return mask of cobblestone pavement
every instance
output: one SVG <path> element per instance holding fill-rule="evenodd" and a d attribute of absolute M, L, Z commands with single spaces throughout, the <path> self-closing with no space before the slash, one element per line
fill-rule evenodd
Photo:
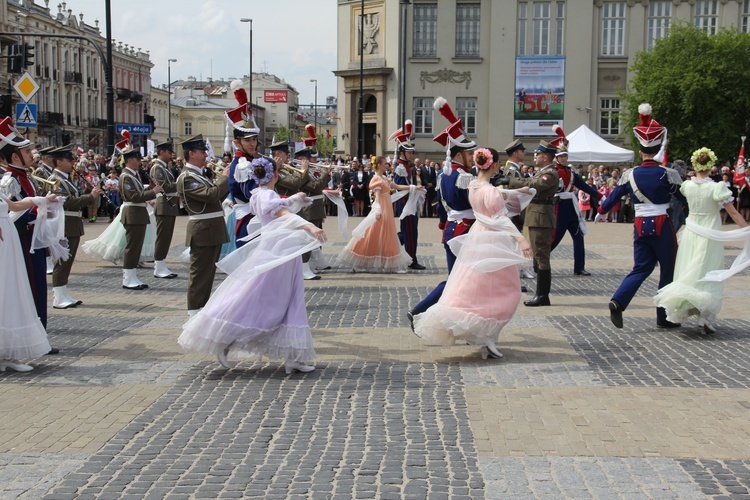
<path fill-rule="evenodd" d="M 625 329 L 615 329 L 608 320 L 607 300 L 632 265 L 631 227 L 619 224 L 593 225 L 586 240 L 588 277 L 573 276 L 570 239 L 553 252 L 553 307 L 531 309 L 521 306 L 500 337 L 503 360 L 482 360 L 477 349 L 466 346 L 440 348 L 425 346 L 411 333 L 404 313 L 445 276 L 445 260 L 434 220 L 421 220 L 419 254 L 427 270 L 401 275 L 351 273 L 334 265 L 319 281 L 306 283 L 306 300 L 319 358 L 314 373 L 287 376 L 279 363 L 259 360 L 226 371 L 211 357 L 184 353 L 175 342 L 185 318 L 186 264 L 178 260 L 186 221 L 180 218 L 168 264 L 180 276 L 173 280 L 154 279 L 149 268 L 139 270 L 139 277 L 151 287 L 145 293 L 122 290 L 120 268 L 79 255 L 68 290 L 85 304 L 73 310 L 50 310 L 49 337 L 62 353 L 33 360 L 33 373 L 0 373 L 0 494 L 0 498 L 389 498 L 750 498 L 750 323 L 747 312 L 750 276 L 746 271 L 726 284 L 724 306 L 715 336 L 701 335 L 694 319 L 671 331 L 656 329 L 652 297 L 656 290 L 656 275 L 646 281 L 625 314 Z M 333 243 L 325 251 L 332 258 L 344 246 L 331 219 L 325 224 Z M 107 223 L 87 224 L 87 240 L 103 231 Z M 727 262 L 741 249 L 727 246 Z"/>

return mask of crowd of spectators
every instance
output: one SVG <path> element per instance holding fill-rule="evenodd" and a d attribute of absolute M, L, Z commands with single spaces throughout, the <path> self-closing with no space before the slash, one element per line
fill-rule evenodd
<path fill-rule="evenodd" d="M 74 179 L 82 192 L 90 191 L 93 186 L 100 186 L 107 196 L 100 198 L 98 204 L 85 208 L 83 217 L 94 223 L 98 217 L 107 216 L 112 221 L 122 203 L 119 193 L 119 176 L 123 169 L 118 157 L 111 159 L 90 151 L 80 157 L 75 168 L 76 174 Z M 364 217 L 370 212 L 371 197 L 368 186 L 374 174 L 370 158 L 362 159 L 349 155 L 317 160 L 316 166 L 332 169 L 328 189 L 340 189 L 349 215 L 356 217 Z M 710 177 L 716 182 L 724 182 L 733 193 L 737 209 L 746 220 L 750 220 L 750 170 L 744 173 L 728 163 L 711 170 Z M 416 184 L 426 188 L 426 200 L 421 213 L 421 217 L 436 217 L 437 192 L 436 188 L 442 165 L 435 161 L 414 157 L 414 177 Z M 613 167 L 591 164 L 587 166 L 579 164 L 577 170 L 587 183 L 593 186 L 604 196 L 609 196 L 628 166 Z M 624 196 L 611 212 L 598 220 L 605 222 L 632 223 L 634 216 L 633 204 L 628 195 Z M 232 155 L 209 158 L 203 173 L 211 179 L 231 163 Z M 579 206 L 585 220 L 593 221 L 596 214 L 596 202 L 584 193 L 579 193 Z M 677 160 L 668 166 L 677 170 L 684 179 L 692 178 L 696 173 L 681 160 Z M 145 157 L 139 172 L 142 182 L 146 185 L 150 183 L 148 175 L 151 158 Z M 169 166 L 176 179 L 184 166 L 184 158 L 176 156 Z M 530 177 L 535 174 L 535 166 L 521 164 L 521 176 Z M 336 204 L 326 201 L 326 214 L 336 216 Z M 392 159 L 388 158 L 387 178 L 392 178 Z M 38 167 L 39 155 L 34 155 L 34 168 Z M 726 224 L 727 214 L 722 210 L 722 219 Z"/>

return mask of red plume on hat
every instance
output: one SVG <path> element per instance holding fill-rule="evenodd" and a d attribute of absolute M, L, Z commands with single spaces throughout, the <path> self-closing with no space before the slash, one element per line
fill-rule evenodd
<path fill-rule="evenodd" d="M 125 129 L 126 130 L 122 130 L 120 135 L 123 137 L 123 140 L 115 144 L 115 151 L 116 151 L 122 154 L 128 147 L 130 145 L 130 141 L 131 135 L 129 130 Z"/>
<path fill-rule="evenodd" d="M 434 102 L 433 107 L 437 111 L 445 118 L 449 121 L 450 125 L 432 140 L 449 149 L 455 146 L 458 146 L 464 149 L 472 149 L 477 147 L 476 143 L 467 138 L 463 129 L 462 122 L 455 114 L 446 99 L 442 97 L 438 97 Z"/>
<path fill-rule="evenodd" d="M 405 120 L 404 126 L 393 132 L 388 138 L 388 140 L 395 140 L 398 145 L 408 143 L 413 131 L 413 124 L 411 120 Z"/>
<path fill-rule="evenodd" d="M 652 118 L 652 109 L 651 105 L 647 103 L 642 103 L 638 108 L 640 124 L 633 129 L 635 135 L 643 147 L 650 147 L 660 145 L 665 136 L 667 129 Z"/>
<path fill-rule="evenodd" d="M 433 106 L 435 110 L 436 110 L 448 120 L 448 122 L 452 124 L 460 121 L 455 115 L 449 104 L 446 99 L 442 97 L 438 97 L 434 102 Z"/>
<path fill-rule="evenodd" d="M 552 132 L 556 134 L 558 137 L 548 143 L 558 149 L 562 147 L 567 148 L 569 142 L 568 141 L 566 135 L 563 130 L 557 123 L 552 126 Z"/>
<path fill-rule="evenodd" d="M 239 105 L 248 105 L 248 98 L 247 93 L 243 86 L 243 81 L 238 79 L 231 82 L 230 88 L 233 92 L 236 99 Z"/>
<path fill-rule="evenodd" d="M 231 151 L 231 147 L 232 129 L 242 132 L 242 137 L 248 137 L 257 136 L 260 130 L 255 121 L 242 80 L 235 80 L 230 84 L 230 88 L 234 93 L 235 97 L 239 105 L 224 112 L 227 121 L 224 148 L 225 151 Z"/>
<path fill-rule="evenodd" d="M 303 137 L 302 140 L 306 147 L 312 147 L 316 145 L 317 138 L 314 125 L 310 124 L 305 125 L 305 129 L 309 137 Z"/>
<path fill-rule="evenodd" d="M 11 145 L 20 148 L 29 146 L 33 143 L 21 135 L 15 127 L 10 117 L 5 117 L 0 120 L 0 149 L 4 148 L 7 145 Z"/>

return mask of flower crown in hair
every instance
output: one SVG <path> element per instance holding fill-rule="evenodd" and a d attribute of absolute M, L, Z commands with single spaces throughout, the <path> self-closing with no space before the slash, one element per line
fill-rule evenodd
<path fill-rule="evenodd" d="M 691 163 L 695 171 L 703 171 L 710 170 L 714 166 L 717 161 L 717 158 L 714 152 L 708 148 L 704 147 L 697 150 L 692 154 L 691 159 Z M 698 157 L 703 153 L 707 153 L 710 159 L 705 165 L 697 164 Z"/>
<path fill-rule="evenodd" d="M 485 170 L 490 168 L 494 162 L 494 159 L 492 154 L 488 149 L 484 148 L 478 148 L 473 155 L 473 160 L 479 169 Z M 480 154 L 486 158 L 486 162 L 480 166 L 478 158 Z"/>
<path fill-rule="evenodd" d="M 265 158 L 257 158 L 252 160 L 251 165 L 250 173 L 250 177 L 259 185 L 264 185 L 268 184 L 271 180 L 273 176 L 275 168 L 272 162 Z M 260 177 L 256 176 L 255 169 L 258 166 L 262 166 L 265 171 L 265 177 Z"/>

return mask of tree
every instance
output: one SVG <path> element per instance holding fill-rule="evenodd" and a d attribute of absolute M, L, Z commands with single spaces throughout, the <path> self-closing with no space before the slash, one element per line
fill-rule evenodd
<path fill-rule="evenodd" d="M 638 143 L 631 132 L 638 121 L 637 105 L 647 102 L 652 105 L 654 118 L 668 129 L 668 155 L 670 160 L 680 158 L 688 161 L 693 151 L 703 146 L 711 148 L 721 160 L 733 159 L 739 150 L 742 135 L 748 135 L 750 108 L 750 41 L 750 34 L 724 28 L 714 35 L 710 35 L 691 24 L 677 23 L 670 28 L 667 37 L 658 40 L 651 51 L 638 53 L 631 68 L 633 75 L 629 88 L 620 94 L 624 105 L 621 120 L 628 128 L 628 134 L 636 148 Z"/>
<path fill-rule="evenodd" d="M 318 133 L 315 145 L 315 149 L 317 150 L 319 158 L 327 158 L 332 154 L 334 149 L 333 138 L 328 136 L 326 133 Z M 303 137 L 310 137 L 310 135 L 305 132 Z"/>
<path fill-rule="evenodd" d="M 326 158 L 330 157 L 334 150 L 334 142 L 333 137 L 329 137 L 326 133 L 322 133 L 317 135 L 316 148 L 320 158 Z"/>
<path fill-rule="evenodd" d="M 278 130 L 275 134 L 275 138 L 276 142 L 283 141 L 288 141 L 289 137 L 290 137 L 290 133 L 289 129 L 282 124 L 280 124 Z"/>

